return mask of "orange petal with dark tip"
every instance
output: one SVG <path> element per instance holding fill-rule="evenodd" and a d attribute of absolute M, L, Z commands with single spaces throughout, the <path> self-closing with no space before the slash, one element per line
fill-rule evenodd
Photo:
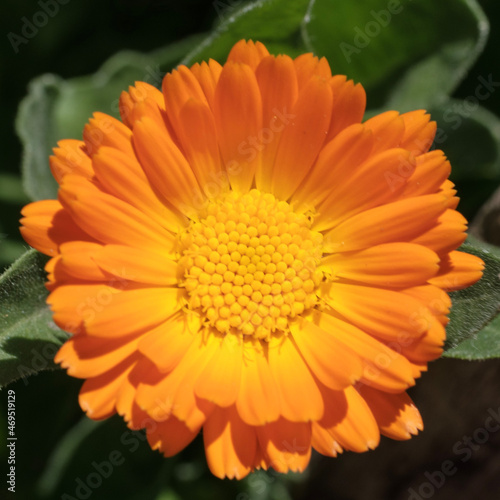
<path fill-rule="evenodd" d="M 405 440 L 409 439 L 423 429 L 423 424 L 421 416 L 417 408 L 411 399 L 405 392 L 398 394 L 389 394 L 367 387 L 362 387 L 358 390 L 363 398 L 368 404 L 376 420 L 382 434 L 393 439 L 400 440 Z"/>

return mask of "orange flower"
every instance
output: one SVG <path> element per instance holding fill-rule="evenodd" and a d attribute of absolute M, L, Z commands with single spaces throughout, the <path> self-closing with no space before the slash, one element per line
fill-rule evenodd
<path fill-rule="evenodd" d="M 269 55 L 263 44 L 241 41 L 234 46 L 224 67 L 214 61 L 176 69 L 164 78 L 162 92 L 141 81 L 120 96 L 121 121 L 97 112 L 84 129 L 83 141 L 61 140 L 51 160 L 51 169 L 60 186 L 58 200 L 39 201 L 23 208 L 22 235 L 31 246 L 52 257 L 47 265 L 49 300 L 56 324 L 72 334 L 55 358 L 73 376 L 85 379 L 79 402 L 90 418 L 103 420 L 118 411 L 131 429 L 145 428 L 150 446 L 171 457 L 189 444 L 202 429 L 209 469 L 218 477 L 242 478 L 255 468 L 301 471 L 307 466 L 312 448 L 331 457 L 345 449 L 361 452 L 378 445 L 380 434 L 406 440 L 423 427 L 419 413 L 405 391 L 442 351 L 450 300 L 446 292 L 466 287 L 481 278 L 482 261 L 455 249 L 465 240 L 466 220 L 455 210 L 458 200 L 449 177 L 450 165 L 442 151 L 428 151 L 437 127 L 423 110 L 400 114 L 392 110 L 361 123 L 365 106 L 365 90 L 342 76 L 332 76 L 327 61 L 308 54 L 295 58 Z"/>

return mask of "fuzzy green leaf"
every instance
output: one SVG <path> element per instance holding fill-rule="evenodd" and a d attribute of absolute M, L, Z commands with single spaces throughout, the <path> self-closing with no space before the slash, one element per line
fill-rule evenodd
<path fill-rule="evenodd" d="M 46 303 L 47 291 L 44 285 L 45 281 L 45 272 L 43 268 L 47 258 L 35 250 L 30 250 L 14 263 L 0 278 L 0 388 L 21 377 L 25 380 L 27 376 L 42 370 L 57 368 L 52 360 L 58 348 L 67 337 L 52 321 L 52 315 Z"/>
<path fill-rule="evenodd" d="M 471 287 L 451 294 L 453 304 L 450 316 L 450 322 L 447 328 L 447 338 L 444 356 L 466 359 L 485 359 L 500 356 L 500 332 L 498 315 L 500 306 L 500 248 L 489 245 L 469 237 L 468 242 L 461 246 L 460 250 L 477 256 L 484 260 L 485 266 L 484 274 L 481 280 Z"/>

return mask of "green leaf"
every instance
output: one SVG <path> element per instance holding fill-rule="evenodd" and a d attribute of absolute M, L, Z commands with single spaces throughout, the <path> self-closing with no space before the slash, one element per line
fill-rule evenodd
<path fill-rule="evenodd" d="M 447 328 L 447 338 L 444 356 L 468 359 L 484 359 L 498 356 L 500 352 L 498 350 L 500 343 L 499 313 L 500 303 L 500 248 L 480 242 L 470 236 L 468 240 L 459 250 L 481 257 L 485 264 L 484 274 L 480 281 L 471 287 L 451 294 L 453 304 L 450 316 L 450 322 Z"/>
<path fill-rule="evenodd" d="M 314 0 L 304 23 L 303 35 L 308 49 L 328 59 L 335 73 L 343 74 L 363 84 L 368 94 L 368 106 L 373 107 L 393 108 L 402 111 L 421 107 L 425 108 L 442 102 L 457 86 L 483 49 L 489 30 L 488 21 L 475 0 L 418 0 L 365 0 L 361 9 L 359 3 L 342 0 Z"/>
<path fill-rule="evenodd" d="M 219 14 L 221 22 L 213 32 L 194 51 L 187 55 L 183 62 L 188 65 L 212 58 L 222 62 L 227 56 L 233 45 L 241 39 L 251 39 L 263 42 L 271 53 L 286 53 L 292 56 L 296 56 L 304 51 L 304 46 L 301 36 L 301 24 L 306 14 L 310 0 L 261 0 L 246 4 L 237 9 L 230 8 L 225 1 L 215 0 L 214 6 Z"/>
<path fill-rule="evenodd" d="M 438 127 L 434 142 L 435 147 L 443 150 L 452 164 L 451 180 L 456 184 L 461 197 L 460 210 L 468 219 L 474 216 L 500 183 L 500 119 L 479 104 L 492 94 L 481 94 L 485 99 L 480 99 L 475 96 L 470 96 L 462 100 L 451 99 L 439 106 L 429 110 Z"/>
<path fill-rule="evenodd" d="M 52 147 L 54 147 L 58 139 L 58 130 L 54 122 L 53 111 L 56 101 L 60 94 L 61 79 L 53 75 L 44 75 L 31 82 L 28 89 L 28 96 L 21 102 L 16 123 L 16 129 L 23 147 L 22 169 L 25 193 L 32 199 L 56 199 L 57 185 L 51 174 L 48 164 L 48 157 Z"/>
<path fill-rule="evenodd" d="M 497 315 L 493 321 L 485 326 L 477 335 L 464 341 L 455 347 L 449 350 L 445 353 L 445 357 L 473 360 L 477 360 L 493 358 L 500 358 L 500 315 Z"/>
<path fill-rule="evenodd" d="M 30 250 L 14 263 L 0 278 L 0 388 L 17 379 L 26 377 L 42 370 L 58 368 L 53 362 L 53 358 L 58 348 L 67 337 L 52 321 L 52 314 L 45 301 L 47 294 L 45 287 L 45 273 L 43 269 L 47 258 L 34 250 Z"/>
<path fill-rule="evenodd" d="M 445 152 L 452 165 L 452 178 L 454 182 L 458 181 L 479 179 L 500 180 L 500 121 L 498 117 L 480 105 L 479 100 L 474 95 L 463 100 L 451 99 L 437 107 L 429 110 L 433 120 L 437 122 L 438 127 L 434 142 L 435 146 Z"/>
<path fill-rule="evenodd" d="M 81 139 L 84 125 L 96 110 L 118 117 L 118 102 L 121 92 L 139 80 L 159 87 L 166 69 L 170 69 L 201 37 L 196 36 L 158 50 L 149 55 L 130 51 L 120 52 L 112 57 L 93 75 L 64 80 L 55 75 L 42 75 L 31 82 L 27 96 L 21 103 L 17 117 L 16 128 L 24 149 L 22 164 L 24 188 L 29 197 L 34 200 L 47 199 L 55 199 L 57 195 L 57 185 L 50 172 L 48 159 L 58 140 L 70 138 Z"/>

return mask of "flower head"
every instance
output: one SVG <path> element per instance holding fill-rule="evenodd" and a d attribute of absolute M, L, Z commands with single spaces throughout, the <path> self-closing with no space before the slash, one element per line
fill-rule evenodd
<path fill-rule="evenodd" d="M 57 325 L 72 334 L 55 358 L 73 376 L 86 379 L 80 393 L 80 405 L 91 419 L 104 419 L 118 411 L 131 429 L 145 428 L 150 446 L 170 456 L 185 448 L 202 429 L 208 464 L 214 475 L 240 478 L 257 468 L 302 471 L 310 460 L 311 448 L 331 457 L 344 450 L 364 451 L 377 446 L 380 434 L 406 440 L 423 427 L 419 413 L 405 391 L 442 351 L 450 302 L 446 292 L 468 286 L 481 277 L 481 260 L 456 250 L 465 239 L 466 220 L 459 214 L 448 161 L 441 150 L 429 151 L 437 127 L 423 110 L 402 114 L 390 110 L 363 122 L 365 91 L 342 76 L 332 76 L 327 61 L 305 54 L 295 59 L 282 55 L 272 57 L 261 43 L 240 41 L 234 46 L 224 67 L 212 60 L 189 68 L 181 66 L 165 77 L 161 91 L 141 81 L 120 96 L 121 121 L 97 112 L 85 127 L 82 140 L 61 140 L 51 159 L 51 169 L 60 186 L 58 199 L 35 202 L 23 208 L 22 233 L 29 244 L 53 258 L 47 263 L 49 299 Z"/>

